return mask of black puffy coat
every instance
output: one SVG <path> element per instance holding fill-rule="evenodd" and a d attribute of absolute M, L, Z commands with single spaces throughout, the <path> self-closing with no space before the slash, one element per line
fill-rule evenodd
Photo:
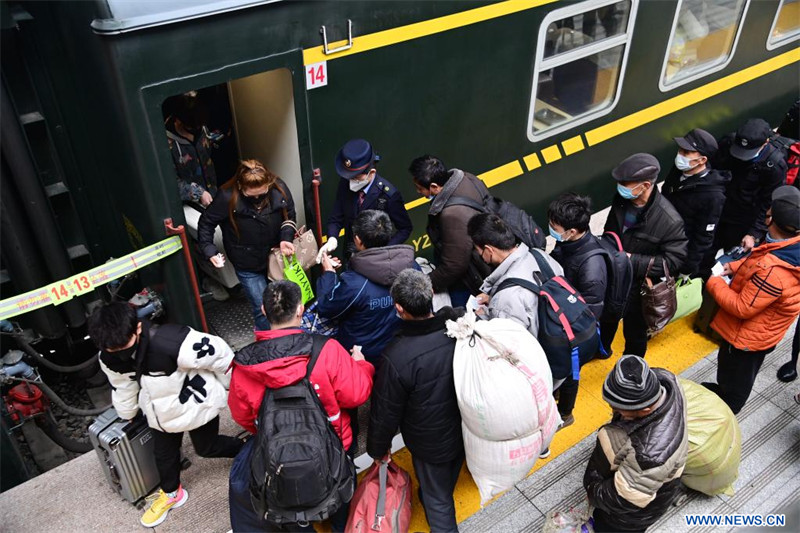
<path fill-rule="evenodd" d="M 594 315 L 599 319 L 602 314 L 608 279 L 607 265 L 603 255 L 586 256 L 595 249 L 604 250 L 595 237 L 588 232 L 577 241 L 558 242 L 550 255 L 560 263 L 564 270 L 564 276 L 582 296 Z"/>
<path fill-rule="evenodd" d="M 650 258 L 655 259 L 648 276 L 655 281 L 664 275 L 662 261 L 666 261 L 671 274 L 674 275 L 678 273 L 687 257 L 688 242 L 683 229 L 683 221 L 675 209 L 655 187 L 647 203 L 639 213 L 636 223 L 623 233 L 623 220 L 629 201 L 622 198 L 619 194 L 615 194 L 605 227 L 605 231 L 615 232 L 621 239 L 625 251 L 631 254 L 635 288 L 644 280 Z"/>
<path fill-rule="evenodd" d="M 688 448 L 688 430 L 685 398 L 676 377 L 664 369 L 653 369 L 664 391 L 664 402 L 650 414 L 642 418 L 627 421 L 615 413 L 611 421 L 600 428 L 593 453 L 587 465 L 583 482 L 590 504 L 595 507 L 595 518 L 600 512 L 605 523 L 616 531 L 643 531 L 658 520 L 671 505 L 680 492 L 680 478 L 686 463 Z"/>
<path fill-rule="evenodd" d="M 374 385 L 367 442 L 367 453 L 374 458 L 380 458 L 388 451 L 399 426 L 407 447 L 416 459 L 432 463 L 438 463 L 453 460 L 463 453 L 461 422 L 453 378 L 453 358 L 456 340 L 446 335 L 445 321 L 460 318 L 464 310 L 445 307 L 428 319 L 402 322 L 395 338 L 384 351 L 384 357 Z"/>
<path fill-rule="evenodd" d="M 731 180 L 730 172 L 711 169 L 704 173 L 689 177 L 681 181 L 682 172 L 673 167 L 664 184 L 662 192 L 682 217 L 684 224 L 684 231 L 688 240 L 688 253 L 681 272 L 692 276 L 699 272 L 701 260 L 713 245 L 715 233 L 726 198 L 726 186 Z"/>
<path fill-rule="evenodd" d="M 213 201 L 202 214 L 198 223 L 198 246 L 204 258 L 210 258 L 219 252 L 213 242 L 215 228 L 219 225 L 222 229 L 223 241 L 227 257 L 237 270 L 266 273 L 269 251 L 283 241 L 292 242 L 294 235 L 294 229 L 288 225 L 281 230 L 281 226 L 287 218 L 296 222 L 295 208 L 289 189 L 282 180 L 278 179 L 277 183 L 284 192 L 285 196 L 274 187 L 269 190 L 269 202 L 259 211 L 240 194 L 233 214 L 238 228 L 238 234 L 235 230 L 229 216 L 229 203 L 232 193 L 231 189 L 221 188 L 216 194 Z"/>
<path fill-rule="evenodd" d="M 783 184 L 786 176 L 787 166 L 783 153 L 770 143 L 762 151 L 754 161 L 742 161 L 730 155 L 729 149 L 734 139 L 734 134 L 729 134 L 719 141 L 719 149 L 712 163 L 714 168 L 731 171 L 732 179 L 727 187 L 725 204 L 720 219 L 720 224 L 745 227 L 745 232 L 760 241 L 768 231 L 765 224 L 766 211 L 771 206 L 771 196 L 774 189 Z"/>

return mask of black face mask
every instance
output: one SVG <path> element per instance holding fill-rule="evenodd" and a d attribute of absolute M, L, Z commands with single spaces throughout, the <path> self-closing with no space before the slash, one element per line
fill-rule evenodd
<path fill-rule="evenodd" d="M 121 360 L 125 360 L 131 358 L 135 353 L 138 347 L 138 339 L 131 347 L 116 351 L 112 352 L 106 351 L 108 350 L 103 350 L 103 353 L 113 358 Z"/>

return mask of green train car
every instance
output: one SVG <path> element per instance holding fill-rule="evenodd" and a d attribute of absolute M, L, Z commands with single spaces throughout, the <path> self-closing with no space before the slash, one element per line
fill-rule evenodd
<path fill-rule="evenodd" d="M 321 220 L 327 219 L 338 182 L 333 158 L 344 141 L 358 137 L 369 139 L 382 157 L 379 171 L 401 189 L 415 227 L 410 241 L 421 255 L 431 246 L 425 234 L 427 203 L 416 195 L 406 168 L 414 157 L 431 152 L 448 164 L 481 175 L 495 196 L 512 200 L 543 222 L 545 205 L 560 192 L 575 190 L 592 196 L 598 208 L 609 204 L 614 189 L 609 169 L 632 152 L 652 152 L 668 168 L 676 150 L 670 138 L 699 126 L 720 136 L 754 115 L 776 124 L 800 91 L 800 2 L 793 0 L 378 1 L 170 0 L 146 2 L 119 0 L 32 2 L 2 1 L 2 219 L 3 299 L 44 286 L 165 238 L 164 220 L 185 221 L 165 132 L 163 106 L 168 97 L 194 91 L 206 95 L 229 128 L 229 159 L 259 157 L 289 184 L 303 221 L 316 228 L 312 188 L 315 169 L 320 170 Z M 200 326 L 184 261 L 178 253 L 140 271 L 143 282 L 164 294 L 171 319 Z M 84 324 L 86 303 L 98 297 L 88 293 L 57 307 L 51 306 L 17 317 L 49 338 Z"/>

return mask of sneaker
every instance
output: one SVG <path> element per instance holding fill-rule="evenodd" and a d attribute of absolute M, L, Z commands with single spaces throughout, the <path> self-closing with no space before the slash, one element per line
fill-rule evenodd
<path fill-rule="evenodd" d="M 562 417 L 562 423 L 559 427 L 559 431 L 565 428 L 574 424 L 575 420 L 574 415 L 570 414 Z"/>
<path fill-rule="evenodd" d="M 149 497 L 147 501 L 152 501 L 151 505 L 141 518 L 140 523 L 145 527 L 152 528 L 162 523 L 166 519 L 168 512 L 173 508 L 181 507 L 188 500 L 188 493 L 180 485 L 174 497 L 171 497 L 161 489 L 156 493 Z"/>
<path fill-rule="evenodd" d="M 214 279 L 209 277 L 205 277 L 201 285 L 202 290 L 211 294 L 212 298 L 217 301 L 223 301 L 228 300 L 230 296 L 226 288 Z"/>
<path fill-rule="evenodd" d="M 539 454 L 539 458 L 541 459 L 545 459 L 549 457 L 551 454 L 549 447 L 548 447 Z"/>

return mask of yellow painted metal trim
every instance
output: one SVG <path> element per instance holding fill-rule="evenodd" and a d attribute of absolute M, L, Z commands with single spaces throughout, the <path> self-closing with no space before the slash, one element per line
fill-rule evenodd
<path fill-rule="evenodd" d="M 532 171 L 542 166 L 538 156 L 535 152 L 523 158 L 523 159 L 528 171 Z"/>
<path fill-rule="evenodd" d="M 571 138 L 566 140 L 562 142 L 562 148 L 566 157 L 586 148 L 580 135 Z"/>
<path fill-rule="evenodd" d="M 800 48 L 796 48 L 785 53 L 722 78 L 644 109 L 622 118 L 586 132 L 585 136 L 589 146 L 593 146 L 643 125 L 656 120 L 750 81 L 796 62 L 800 60 Z"/>
<path fill-rule="evenodd" d="M 563 157 L 560 152 L 557 144 L 541 149 L 541 153 L 546 163 L 549 164 L 559 160 Z"/>
<path fill-rule="evenodd" d="M 519 161 L 516 160 L 479 175 L 478 177 L 483 180 L 487 187 L 491 187 L 493 186 L 521 175 L 524 173 Z"/>
<path fill-rule="evenodd" d="M 349 49 L 335 54 L 325 55 L 321 46 L 311 48 L 303 50 L 304 66 L 322 61 L 328 61 L 435 34 L 527 10 L 557 1 L 558 0 L 508 0 L 499 3 L 403 26 L 353 38 L 353 46 Z M 335 48 L 347 43 L 343 41 L 329 43 L 329 48 Z"/>
<path fill-rule="evenodd" d="M 424 204 L 429 201 L 428 199 L 424 197 L 420 197 L 420 198 L 414 200 L 406 203 L 405 206 L 406 210 L 409 210 L 415 208 Z"/>

